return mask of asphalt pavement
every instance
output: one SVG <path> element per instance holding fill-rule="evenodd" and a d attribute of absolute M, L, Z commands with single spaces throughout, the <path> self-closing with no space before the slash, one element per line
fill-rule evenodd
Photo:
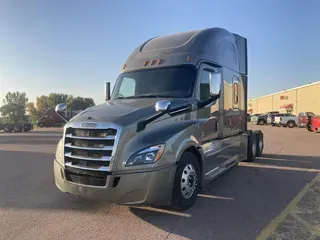
<path fill-rule="evenodd" d="M 159 209 L 147 207 L 129 207 L 88 200 L 60 192 L 54 184 L 53 173 L 53 161 L 56 145 L 62 136 L 61 129 L 48 128 L 25 133 L 0 133 L 0 239 L 96 239 L 124 239 L 128 240 L 135 239 L 161 240 L 186 239 L 198 240 L 207 239 L 300 239 L 317 239 L 319 219 L 317 209 L 319 186 L 316 177 L 320 170 L 320 134 L 313 134 L 304 129 L 293 129 L 264 126 L 250 126 L 254 129 L 262 129 L 265 137 L 265 154 L 254 163 L 241 163 L 218 179 L 200 194 L 195 206 L 184 212 L 176 212 L 169 209 Z M 301 235 L 305 231 L 310 234 Z M 292 235 L 295 230 L 298 234 Z"/>

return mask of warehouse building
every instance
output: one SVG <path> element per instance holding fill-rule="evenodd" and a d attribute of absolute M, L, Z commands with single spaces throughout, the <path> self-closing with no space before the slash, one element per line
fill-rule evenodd
<path fill-rule="evenodd" d="M 248 100 L 248 113 L 252 114 L 256 114 L 263 113 L 270 111 L 290 112 L 296 115 L 300 112 L 312 112 L 317 115 L 320 115 L 320 81 L 298 87 L 286 90 L 272 94 Z"/>

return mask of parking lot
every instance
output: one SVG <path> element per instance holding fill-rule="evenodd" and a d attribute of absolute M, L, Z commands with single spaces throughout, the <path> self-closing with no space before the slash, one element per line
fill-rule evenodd
<path fill-rule="evenodd" d="M 169 209 L 158 209 L 146 207 L 136 207 L 118 206 L 113 204 L 96 202 L 80 198 L 60 192 L 54 184 L 53 173 L 53 161 L 56 145 L 62 136 L 61 129 L 45 129 L 37 130 L 27 133 L 0 133 L 0 239 L 127 239 L 190 239 L 194 240 L 205 239 L 255 239 L 259 236 L 270 239 L 279 238 L 285 233 L 288 239 L 316 239 L 317 230 L 309 231 L 296 223 L 297 217 L 290 220 L 289 211 L 296 209 L 310 188 L 308 184 L 316 177 L 320 170 L 320 134 L 313 134 L 304 129 L 249 125 L 251 129 L 262 129 L 265 139 L 265 146 L 264 155 L 254 163 L 242 163 L 212 183 L 210 187 L 201 193 L 195 206 L 184 212 L 175 212 Z M 320 226 L 320 211 L 314 208 L 314 212 L 303 215 L 296 212 L 297 216 L 303 217 L 305 225 Z M 319 199 L 311 201 L 315 205 Z"/>

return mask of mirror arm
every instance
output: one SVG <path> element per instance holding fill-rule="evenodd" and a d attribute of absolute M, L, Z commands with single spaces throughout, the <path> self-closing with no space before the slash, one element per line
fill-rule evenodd
<path fill-rule="evenodd" d="M 62 119 L 67 123 L 68 123 L 68 119 L 67 121 L 63 116 L 62 118 L 62 114 L 61 116 L 58 112 L 56 112 L 61 119 Z"/>
<path fill-rule="evenodd" d="M 162 111 L 164 112 L 157 113 L 153 115 L 152 116 L 142 120 L 137 123 L 137 128 L 136 132 L 139 132 L 144 130 L 147 124 L 148 124 L 162 116 L 168 112 L 166 111 Z"/>
<path fill-rule="evenodd" d="M 219 94 L 204 101 L 202 101 L 198 102 L 198 107 L 200 108 L 204 107 L 209 104 L 215 101 L 220 98 L 220 92 Z"/>

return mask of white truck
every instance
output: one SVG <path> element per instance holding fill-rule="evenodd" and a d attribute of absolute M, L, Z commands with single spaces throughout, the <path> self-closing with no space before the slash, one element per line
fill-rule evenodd
<path fill-rule="evenodd" d="M 281 126 L 286 127 L 292 128 L 296 126 L 297 126 L 298 122 L 298 117 L 289 113 L 285 114 L 280 115 L 282 116 L 276 116 L 274 122 L 275 125 L 279 127 Z"/>

